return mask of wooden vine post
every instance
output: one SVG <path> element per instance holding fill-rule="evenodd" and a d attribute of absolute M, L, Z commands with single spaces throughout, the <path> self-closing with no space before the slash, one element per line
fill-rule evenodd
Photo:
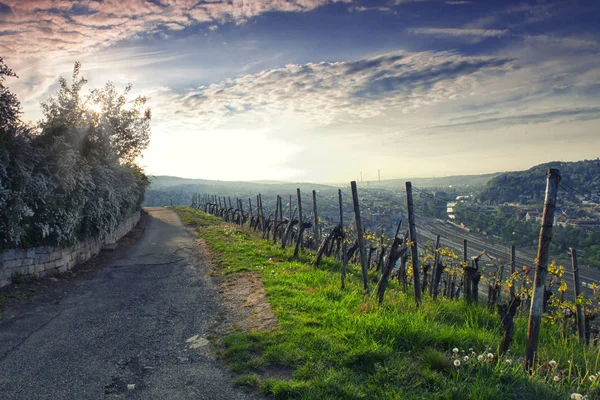
<path fill-rule="evenodd" d="M 342 269 L 341 276 L 342 290 L 345 286 L 346 271 L 347 267 L 346 240 L 344 227 L 343 212 L 343 204 L 342 193 L 341 189 L 338 189 L 339 204 L 340 222 L 340 226 L 342 230 L 342 243 L 341 247 L 342 259 Z"/>
<path fill-rule="evenodd" d="M 304 230 L 304 226 L 302 210 L 301 195 L 301 193 L 300 188 L 297 188 L 297 194 L 298 208 L 299 218 L 298 235 L 294 252 L 293 256 L 296 257 L 298 256 L 300 244 L 302 243 L 302 241 Z"/>
<path fill-rule="evenodd" d="M 262 197 L 260 193 L 259 192 L 257 199 L 257 208 L 260 210 L 258 211 L 259 217 L 259 229 L 264 230 L 265 228 L 264 223 L 265 225 L 264 216 L 264 212 L 262 204 Z"/>
<path fill-rule="evenodd" d="M 543 308 L 545 289 L 545 282 L 547 273 L 549 254 L 549 250 L 552 234 L 552 229 L 556 205 L 557 188 L 561 178 L 559 170 L 555 169 L 548 169 L 547 182 L 542 223 L 540 234 L 538 249 L 537 261 L 534 278 L 534 285 L 529 317 L 526 347 L 525 362 L 526 369 L 533 370 L 534 366 L 534 359 L 537 352 L 539 335 Z"/>
<path fill-rule="evenodd" d="M 282 200 L 281 196 L 278 196 L 279 210 L 279 219 L 282 224 L 283 222 L 283 217 L 282 204 Z"/>
<path fill-rule="evenodd" d="M 510 298 L 511 300 L 515 298 L 514 278 L 516 257 L 516 253 L 515 246 L 511 244 L 510 251 L 510 284 L 511 282 L 510 289 Z"/>
<path fill-rule="evenodd" d="M 417 240 L 414 216 L 414 208 L 412 192 L 412 186 L 411 182 L 406 182 L 407 204 L 409 228 L 409 238 L 410 242 L 414 285 L 414 295 L 417 306 L 420 306 L 421 302 L 421 293 L 419 273 L 419 264 L 418 255 Z"/>
<path fill-rule="evenodd" d="M 358 197 L 356 181 L 352 181 L 351 186 L 353 202 L 357 232 L 359 251 L 363 281 L 364 289 L 366 294 L 369 294 L 367 260 L 364 241 L 363 232 L 360 214 L 359 201 Z"/>
<path fill-rule="evenodd" d="M 573 286 L 576 308 L 576 313 L 578 334 L 579 338 L 582 343 L 585 341 L 585 335 L 584 312 L 583 307 L 578 300 L 578 298 L 581 293 L 581 286 L 579 276 L 578 263 L 576 249 L 572 248 L 570 249 L 572 260 L 573 282 Z"/>
<path fill-rule="evenodd" d="M 273 234 L 273 243 L 276 244 L 277 238 L 277 221 L 278 217 L 279 199 L 279 195 L 277 195 L 276 202 L 276 209 L 274 215 Z"/>
<path fill-rule="evenodd" d="M 312 193 L 313 199 L 314 227 L 314 247 L 317 248 L 319 247 L 320 238 L 319 229 L 318 218 L 317 209 L 316 190 L 313 190 Z"/>

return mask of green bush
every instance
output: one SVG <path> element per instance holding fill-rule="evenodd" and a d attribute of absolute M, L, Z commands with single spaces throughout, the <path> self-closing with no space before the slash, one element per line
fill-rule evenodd
<path fill-rule="evenodd" d="M 130 108 L 125 109 L 130 85 L 119 95 L 110 81 L 103 89 L 91 91 L 85 98 L 80 93 L 87 80 L 79 76 L 80 64 L 76 62 L 71 86 L 61 77 L 59 91 L 56 97 L 51 97 L 42 106 L 44 117 L 38 126 L 28 126 L 19 120 L 20 106 L 17 99 L 2 83 L 6 77 L 16 76 L 0 61 L 0 207 L 0 248 L 29 247 L 43 245 L 68 245 L 86 237 L 98 237 L 111 232 L 126 218 L 141 207 L 149 180 L 133 161 L 148 144 L 150 111 L 143 108 L 146 99 L 138 97 Z"/>

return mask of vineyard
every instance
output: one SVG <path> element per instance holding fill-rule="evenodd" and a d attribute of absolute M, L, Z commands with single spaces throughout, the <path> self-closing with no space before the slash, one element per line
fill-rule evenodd
<path fill-rule="evenodd" d="M 239 226 L 243 232 L 250 232 L 282 251 L 289 251 L 291 260 L 305 259 L 317 270 L 329 265 L 331 272 L 337 272 L 338 290 L 347 290 L 347 276 L 358 267 L 360 271 L 362 296 L 374 300 L 379 307 L 397 303 L 398 297 L 411 298 L 416 311 L 437 304 L 456 303 L 469 310 L 475 309 L 488 310 L 495 320 L 496 345 L 487 344 L 483 356 L 515 365 L 522 373 L 540 378 L 542 370 L 546 380 L 551 379 L 562 387 L 597 395 L 598 349 L 599 334 L 596 319 L 599 297 L 596 284 L 588 285 L 585 297 L 578 279 L 577 251 L 572 249 L 572 264 L 569 268 L 574 284 L 569 285 L 565 279 L 566 267 L 549 260 L 549 254 L 540 248 L 541 259 L 530 265 L 516 265 L 514 247 L 510 249 L 511 259 L 506 263 L 484 251 L 473 257 L 467 257 L 468 241 L 463 240 L 463 248 L 458 250 L 440 245 L 440 235 L 435 242 L 420 247 L 417 240 L 411 184 L 407 183 L 408 221 L 397 221 L 393 237 L 363 229 L 357 185 L 351 182 L 354 215 L 349 219 L 343 208 L 343 191 L 339 190 L 339 223 L 325 226 L 319 217 L 316 191 L 312 193 L 312 207 L 303 207 L 302 192 L 297 189 L 297 201 L 293 211 L 291 198 L 284 213 L 282 196 L 276 196 L 273 211 L 267 215 L 261 195 L 249 200 L 246 208 L 243 200 L 204 194 L 194 196 L 192 207 Z M 563 362 L 569 369 L 559 371 L 547 348 L 538 349 L 538 336 L 542 342 L 560 343 Z M 457 347 L 454 352 L 447 348 L 447 358 L 457 367 L 468 361 L 481 361 L 482 354 L 473 351 L 476 360 Z M 542 244 L 550 242 L 547 226 L 542 231 Z M 375 282 L 374 296 L 369 296 Z M 515 338 L 522 338 L 518 344 Z"/>

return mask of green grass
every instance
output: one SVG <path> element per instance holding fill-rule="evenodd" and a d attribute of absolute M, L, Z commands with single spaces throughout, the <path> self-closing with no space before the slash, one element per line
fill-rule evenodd
<path fill-rule="evenodd" d="M 360 269 L 350 264 L 346 289 L 340 289 L 340 264 L 327 258 L 317 269 L 308 265 L 314 255 L 308 251 L 294 261 L 289 249 L 285 250 L 212 216 L 184 207 L 176 207 L 185 223 L 193 225 L 212 250 L 224 276 L 251 270 L 261 274 L 269 300 L 279 322 L 278 328 L 265 332 L 237 332 L 224 338 L 222 356 L 231 370 L 242 375 L 235 381 L 239 386 L 256 387 L 263 393 L 280 399 L 567 399 L 572 392 L 586 392 L 590 398 L 599 398 L 598 381 L 592 384 L 586 377 L 600 370 L 597 348 L 582 348 L 574 340 L 562 340 L 557 328 L 544 324 L 540 341 L 540 369 L 532 376 L 522 370 L 522 362 L 516 355 L 524 354 L 526 320 L 517 318 L 511 354 L 503 358 L 488 358 L 488 352 L 494 353 L 501 336 L 498 317 L 482 307 L 468 306 L 461 301 L 442 299 L 434 302 L 425 295 L 422 307 L 417 309 L 411 294 L 402 293 L 395 282 L 390 283 L 383 306 L 378 305 L 374 297 L 363 295 Z M 292 372 L 290 378 L 262 378 L 262 372 L 278 368 Z M 552 369 L 547 363 L 552 358 L 559 363 Z M 458 368 L 452 364 L 457 358 L 462 362 Z M 483 361 L 476 360 L 481 353 L 486 354 Z M 559 382 L 553 382 L 554 375 L 561 377 Z M 456 356 L 452 351 L 453 347 L 460 349 Z"/>

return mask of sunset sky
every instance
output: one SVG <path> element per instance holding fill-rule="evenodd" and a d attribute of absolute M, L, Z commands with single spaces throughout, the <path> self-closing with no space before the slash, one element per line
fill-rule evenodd
<path fill-rule="evenodd" d="M 3 0 L 0 4 L 0 54 L 21 79 L 6 81 L 22 102 L 25 120 L 34 121 L 41 117 L 39 103 L 58 91 L 58 76 L 69 77 L 75 61 L 82 61 L 82 73 L 89 81 L 86 91 L 111 80 L 120 88 L 132 82 L 132 95 L 147 95 L 153 114 L 151 143 L 140 162 L 148 173 L 220 180 L 280 180 L 334 182 L 356 179 L 363 170 L 364 180 L 375 179 L 380 168 L 383 178 L 440 176 L 524 169 L 545 161 L 590 159 L 600 156 L 600 4 L 599 0 L 527 1 L 493 0 L 228 0 L 104 0 L 82 1 L 50 0 Z"/>

